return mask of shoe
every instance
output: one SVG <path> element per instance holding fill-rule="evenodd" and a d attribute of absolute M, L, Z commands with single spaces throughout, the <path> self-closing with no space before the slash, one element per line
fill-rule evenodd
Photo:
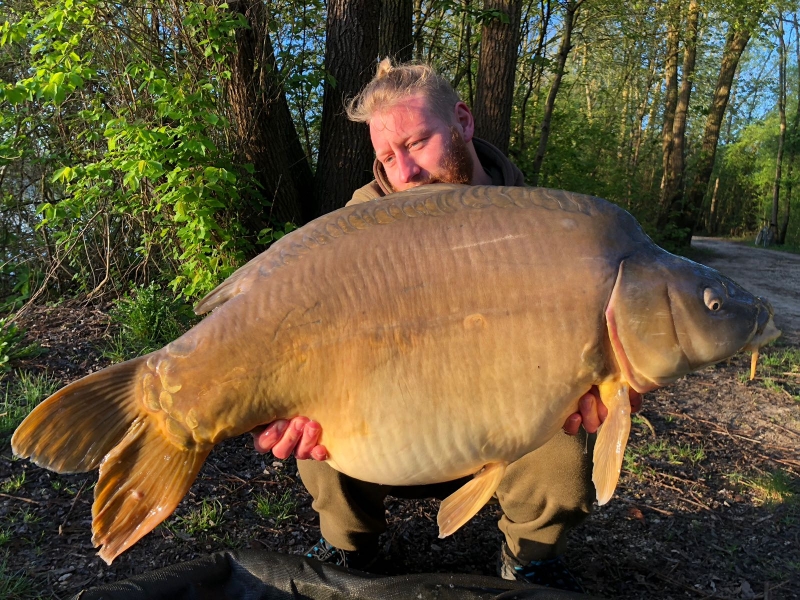
<path fill-rule="evenodd" d="M 561 556 L 547 560 L 531 561 L 526 564 L 521 562 L 509 552 L 508 546 L 504 543 L 498 563 L 498 574 L 503 579 L 521 581 L 540 586 L 574 592 L 585 593 L 584 589 L 578 580 L 565 565 Z"/>
<path fill-rule="evenodd" d="M 352 569 L 361 570 L 366 570 L 377 561 L 377 548 L 374 552 L 342 550 L 332 545 L 324 538 L 320 538 L 318 543 L 305 553 L 305 557 L 315 559 L 321 562 Z"/>

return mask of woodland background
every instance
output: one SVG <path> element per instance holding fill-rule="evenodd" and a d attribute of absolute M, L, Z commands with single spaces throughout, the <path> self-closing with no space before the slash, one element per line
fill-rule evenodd
<path fill-rule="evenodd" d="M 695 233 L 746 237 L 768 226 L 760 242 L 800 245 L 796 164 L 800 140 L 800 45 L 796 2 L 774 3 L 748 0 L 482 0 L 347 0 L 194 2 L 177 0 L 108 3 L 100 0 L 0 0 L 0 295 L 8 312 L 28 301 L 118 293 L 143 284 L 169 285 L 184 300 L 195 300 L 285 232 L 341 205 L 371 177 L 372 152 L 366 126 L 347 122 L 341 106 L 372 77 L 379 56 L 432 62 L 454 85 L 474 111 L 479 135 L 505 150 L 525 174 L 527 183 L 599 195 L 632 211 L 658 243 L 679 252 Z"/>
<path fill-rule="evenodd" d="M 195 322 L 189 305 L 284 233 L 344 204 L 370 178 L 373 155 L 365 125 L 347 122 L 341 106 L 372 77 L 380 56 L 429 61 L 451 81 L 475 114 L 479 135 L 507 151 L 529 183 L 603 196 L 632 212 L 658 244 L 685 253 L 693 233 L 724 236 L 789 249 L 800 249 L 800 105 L 800 2 L 767 3 L 761 0 L 277 0 L 193 1 L 0 0 L 0 599 L 65 598 L 84 589 L 229 548 L 255 547 L 295 554 L 315 543 L 320 531 L 291 459 L 282 463 L 254 453 L 246 435 L 216 449 L 193 489 L 170 519 L 109 568 L 95 556 L 89 536 L 94 474 L 56 475 L 11 456 L 10 435 L 33 407 L 59 387 L 91 371 L 160 348 Z M 740 357 L 656 391 L 635 423 L 617 498 L 572 535 L 569 561 L 591 593 L 613 598 L 798 598 L 800 570 L 796 549 L 800 538 L 800 347 L 788 334 L 762 354 L 763 376 L 749 382 L 749 357 Z M 494 574 L 499 539 L 494 508 L 444 542 L 435 537 L 436 502 L 393 501 L 384 549 L 395 573 L 445 572 Z M 751 248 L 764 262 L 737 263 L 735 276 L 768 278 L 767 295 L 797 298 L 796 256 Z"/>

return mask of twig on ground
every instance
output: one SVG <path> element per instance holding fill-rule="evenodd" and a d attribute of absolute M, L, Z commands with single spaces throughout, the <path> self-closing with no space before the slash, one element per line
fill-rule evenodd
<path fill-rule="evenodd" d="M 66 524 L 78 501 L 81 495 L 87 484 L 88 480 L 83 483 L 81 487 L 76 494 L 70 507 L 68 511 L 58 529 L 59 535 L 63 535 L 63 528 Z"/>
<path fill-rule="evenodd" d="M 29 503 L 38 505 L 41 504 L 41 503 L 34 500 L 22 497 L 10 495 L 5 493 L 0 493 L 0 496 Z"/>
<path fill-rule="evenodd" d="M 654 439 L 658 438 L 655 430 L 651 422 L 645 417 L 641 414 L 636 415 L 647 427 L 650 431 L 652 438 Z"/>

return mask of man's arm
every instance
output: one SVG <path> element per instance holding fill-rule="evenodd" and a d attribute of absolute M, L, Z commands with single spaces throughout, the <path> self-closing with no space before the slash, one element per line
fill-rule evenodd
<path fill-rule="evenodd" d="M 278 420 L 264 427 L 252 431 L 255 449 L 260 453 L 272 452 L 275 457 L 284 459 L 294 453 L 297 459 L 326 460 L 328 450 L 322 445 L 317 444 L 322 432 L 321 425 L 304 417 L 296 417 L 290 420 Z M 563 426 L 564 433 L 576 436 L 582 425 L 588 433 L 595 433 L 608 415 L 607 409 L 600 399 L 598 388 L 594 386 L 589 392 L 583 395 L 579 401 L 578 411 L 569 416 Z M 642 395 L 631 389 L 630 393 L 631 413 L 637 413 L 642 407 Z"/>

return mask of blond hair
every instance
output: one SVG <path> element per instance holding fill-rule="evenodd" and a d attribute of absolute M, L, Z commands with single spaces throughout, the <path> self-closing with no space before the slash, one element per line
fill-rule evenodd
<path fill-rule="evenodd" d="M 376 113 L 391 108 L 409 97 L 421 94 L 426 100 L 430 109 L 447 123 L 452 123 L 454 119 L 454 107 L 461 100 L 450 84 L 429 65 L 420 63 L 404 63 L 394 66 L 389 58 L 384 58 L 378 65 L 375 75 L 359 94 L 346 103 L 346 112 L 349 119 L 356 122 L 369 122 Z"/>

